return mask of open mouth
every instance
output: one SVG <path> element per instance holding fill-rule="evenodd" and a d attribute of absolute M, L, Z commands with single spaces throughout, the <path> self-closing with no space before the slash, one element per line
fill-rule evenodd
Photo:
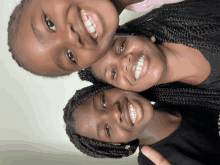
<path fill-rule="evenodd" d="M 135 66 L 134 64 L 133 68 L 132 68 L 135 74 L 135 81 L 139 78 L 143 65 L 145 57 L 143 54 L 139 59 L 137 65 Z"/>
<path fill-rule="evenodd" d="M 98 33 L 96 29 L 96 25 L 92 19 L 84 10 L 80 10 L 81 15 L 84 25 L 86 28 L 91 37 L 95 40 L 99 39 L 98 38 Z"/>
<path fill-rule="evenodd" d="M 131 102 L 128 101 L 129 115 L 132 122 L 134 124 L 136 120 L 136 111 Z"/>

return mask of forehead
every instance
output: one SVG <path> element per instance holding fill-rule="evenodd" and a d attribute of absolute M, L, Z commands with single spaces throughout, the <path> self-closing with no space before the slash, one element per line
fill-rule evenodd
<path fill-rule="evenodd" d="M 94 131 L 97 130 L 96 125 L 98 119 L 95 116 L 93 112 L 94 110 L 93 104 L 93 100 L 94 96 L 91 96 L 87 101 L 83 103 L 75 109 L 73 113 L 72 114 L 74 119 L 73 126 L 77 134 L 94 139 L 96 139 L 96 135 Z"/>
<path fill-rule="evenodd" d="M 31 0 L 30 4 L 26 6 L 20 18 L 19 24 L 18 24 L 17 28 L 17 32 L 15 33 L 15 37 L 13 41 L 13 49 L 16 54 L 16 58 L 22 63 L 24 64 L 25 69 L 29 70 L 35 73 L 41 75 L 52 76 L 58 76 L 67 75 L 71 73 L 73 71 L 64 71 L 58 67 L 55 63 L 55 58 L 54 54 L 58 52 L 53 51 L 55 46 L 54 44 L 41 45 L 36 38 L 32 29 L 32 23 L 33 17 L 36 11 L 38 11 L 37 7 L 39 7 L 42 0 L 36 1 L 38 0 Z"/>

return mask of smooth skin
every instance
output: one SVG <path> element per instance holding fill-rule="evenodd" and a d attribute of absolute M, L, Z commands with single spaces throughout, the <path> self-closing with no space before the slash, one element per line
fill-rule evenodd
<path fill-rule="evenodd" d="M 18 26 L 18 34 L 13 43 L 14 47 L 13 48 L 17 55 L 18 60 L 24 64 L 26 69 L 40 75 L 49 76 L 57 76 L 69 74 L 73 72 L 92 65 L 94 63 L 106 53 L 113 39 L 113 37 L 118 26 L 120 12 L 128 5 L 132 3 L 138 2 L 141 0 L 134 0 L 130 2 L 119 0 L 39 0 L 31 0 L 31 1 L 28 7 L 22 15 L 19 28 Z M 83 23 L 80 11 L 84 10 L 91 18 L 93 22 L 95 22 L 98 35 L 96 40 L 90 36 Z"/>
<path fill-rule="evenodd" d="M 79 106 L 74 110 L 73 115 L 74 121 L 73 126 L 77 134 L 82 136 L 100 141 L 106 142 L 114 144 L 123 143 L 127 143 L 136 139 L 139 139 L 139 144 L 150 145 L 155 143 L 167 137 L 175 131 L 179 127 L 181 120 L 181 116 L 174 116 L 164 112 L 155 111 L 152 106 L 150 102 L 136 92 L 126 91 L 116 88 L 100 92 L 95 95 L 90 97 L 87 102 L 85 102 Z M 129 110 L 129 104 L 132 104 L 136 112 L 137 116 L 134 125 L 131 121 Z"/>
<path fill-rule="evenodd" d="M 87 102 L 85 102 L 78 107 L 74 110 L 73 115 L 74 121 L 73 126 L 77 134 L 89 138 L 114 144 L 127 143 L 132 140 L 139 139 L 139 144 L 146 145 L 144 146 L 141 152 L 154 162 L 156 164 L 165 165 L 169 165 L 169 163 L 163 156 L 153 149 L 147 146 L 148 145 L 153 144 L 165 138 L 171 134 L 179 127 L 181 120 L 181 116 L 174 116 L 163 112 L 155 111 L 149 101 L 144 98 L 137 93 L 129 91 L 124 91 L 117 88 L 103 91 L 95 95 L 90 97 Z M 131 103 L 136 111 L 137 115 L 136 121 L 133 125 L 129 116 L 129 103 Z"/>
<path fill-rule="evenodd" d="M 163 84 L 178 81 L 189 84 L 193 85 L 197 85 L 203 82 L 209 75 L 211 71 L 211 68 L 209 63 L 204 57 L 199 50 L 185 46 L 186 45 L 169 43 L 166 42 L 161 45 L 155 44 L 154 45 L 154 41 L 145 37 L 131 36 L 116 36 L 114 41 L 111 47 L 105 56 L 100 60 L 93 65 L 92 68 L 94 75 L 103 81 L 122 89 L 126 90 L 139 91 L 137 92 L 146 90 L 155 85 Z M 141 57 L 144 57 L 144 61 L 141 69 L 137 67 L 137 65 Z M 136 70 L 141 70 L 137 79 L 136 75 Z"/>

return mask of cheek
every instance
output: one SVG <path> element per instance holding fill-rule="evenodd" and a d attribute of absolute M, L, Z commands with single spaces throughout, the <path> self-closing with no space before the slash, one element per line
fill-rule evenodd
<path fill-rule="evenodd" d="M 126 90 L 130 89 L 132 87 L 130 83 L 123 77 L 119 76 L 118 78 L 117 76 L 117 80 L 115 86 L 117 86 L 119 88 Z"/>
<path fill-rule="evenodd" d="M 118 142 L 123 143 L 127 143 L 135 139 L 136 139 L 132 132 L 122 131 L 120 131 L 120 133 L 119 131 L 115 137 L 115 141 Z"/>

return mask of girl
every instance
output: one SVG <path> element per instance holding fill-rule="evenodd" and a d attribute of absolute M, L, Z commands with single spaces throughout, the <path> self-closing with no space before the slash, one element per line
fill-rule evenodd
<path fill-rule="evenodd" d="M 156 9 L 142 17 L 132 21 L 126 24 L 117 31 L 120 35 L 116 36 L 112 46 L 104 57 L 92 66 L 92 70 L 97 78 L 122 89 L 137 91 L 143 91 L 155 85 L 163 84 L 177 81 L 210 89 L 218 89 L 220 86 L 219 82 L 220 78 L 219 74 L 220 70 L 219 65 L 220 59 L 219 52 L 220 46 L 219 42 L 220 38 L 220 16 L 217 10 L 220 4 L 216 1 L 188 1 L 172 5 L 173 8 L 170 8 L 171 5 L 165 5 L 158 9 Z"/>
<path fill-rule="evenodd" d="M 95 86 L 91 86 L 78 91 L 69 101 L 64 110 L 64 120 L 66 124 L 66 132 L 70 139 L 77 149 L 89 156 L 100 158 L 119 158 L 133 154 L 139 145 L 140 150 L 143 146 L 148 145 L 160 153 L 172 164 L 182 164 L 186 165 L 191 164 L 197 165 L 206 164 L 218 164 L 220 151 L 220 145 L 218 129 L 218 122 L 219 114 L 217 111 L 207 110 L 203 107 L 185 106 L 185 101 L 177 106 L 168 106 L 156 104 L 152 106 L 145 96 L 129 91 L 125 91 L 101 84 Z M 152 164 L 140 151 L 138 158 L 138 164 Z M 195 97 L 192 93 L 191 98 Z"/>
<path fill-rule="evenodd" d="M 19 65 L 25 69 L 35 74 L 52 77 L 66 75 L 83 68 L 89 67 L 106 53 L 113 39 L 113 37 L 118 26 L 119 15 L 126 6 L 143 0 L 132 0 L 128 2 L 127 0 L 22 0 L 20 4 L 15 8 L 10 18 L 8 29 L 8 44 L 10 48 L 9 50 L 12 54 L 12 56 Z"/>

